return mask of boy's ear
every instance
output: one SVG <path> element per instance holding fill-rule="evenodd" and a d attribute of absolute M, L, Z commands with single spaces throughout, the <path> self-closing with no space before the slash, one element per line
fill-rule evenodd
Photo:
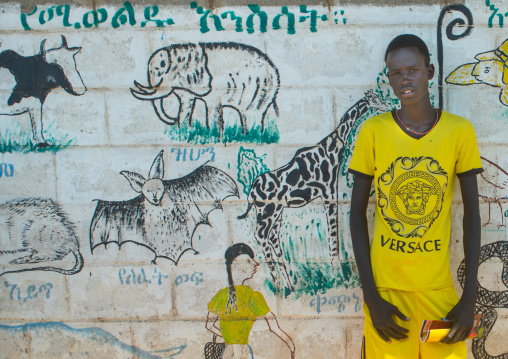
<path fill-rule="evenodd" d="M 428 78 L 429 80 L 433 78 L 435 72 L 435 68 L 433 64 L 430 64 L 428 67 Z"/>

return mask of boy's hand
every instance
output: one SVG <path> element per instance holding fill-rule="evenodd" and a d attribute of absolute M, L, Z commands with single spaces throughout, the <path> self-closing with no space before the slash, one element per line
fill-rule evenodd
<path fill-rule="evenodd" d="M 470 334 L 473 328 L 474 320 L 474 315 L 475 301 L 468 300 L 463 297 L 459 301 L 451 311 L 447 314 L 446 319 L 453 320 L 453 325 L 450 331 L 439 343 L 453 344 L 462 341 L 466 340 Z"/>
<path fill-rule="evenodd" d="M 407 339 L 407 335 L 403 334 L 409 332 L 409 330 L 400 326 L 394 321 L 393 316 L 394 314 L 404 321 L 409 321 L 410 319 L 403 314 L 396 306 L 379 297 L 372 302 L 368 306 L 369 311 L 372 321 L 374 327 L 377 331 L 380 337 L 387 342 L 391 343 L 390 338 L 401 340 Z"/>

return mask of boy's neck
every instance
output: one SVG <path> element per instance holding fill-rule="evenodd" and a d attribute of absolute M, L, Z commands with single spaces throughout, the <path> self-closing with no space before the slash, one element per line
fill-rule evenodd
<path fill-rule="evenodd" d="M 404 124 L 410 128 L 414 126 L 417 127 L 423 126 L 434 123 L 436 119 L 436 111 L 432 106 L 429 99 L 429 101 L 423 101 L 417 104 L 401 104 L 401 108 L 398 112 L 399 117 Z"/>

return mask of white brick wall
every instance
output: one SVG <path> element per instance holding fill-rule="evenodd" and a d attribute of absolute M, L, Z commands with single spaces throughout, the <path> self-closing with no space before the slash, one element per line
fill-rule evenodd
<path fill-rule="evenodd" d="M 370 90 L 376 88 L 386 45 L 395 35 L 408 32 L 421 36 L 428 43 L 432 59 L 437 68 L 437 22 L 442 7 L 427 1 L 415 6 L 351 5 L 308 5 L 308 9 L 327 16 L 328 20 L 317 19 L 316 32 L 310 32 L 310 21 L 297 5 L 287 4 L 295 17 L 295 34 L 288 34 L 283 16 L 280 30 L 274 30 L 272 21 L 284 5 L 260 7 L 268 15 L 267 32 L 260 33 L 258 16 L 254 22 L 254 34 L 247 33 L 246 19 L 253 12 L 244 4 L 214 8 L 212 14 L 219 16 L 228 10 L 243 18 L 243 32 L 236 32 L 234 21 L 221 19 L 225 31 L 215 31 L 212 19 L 208 19 L 209 32 L 200 32 L 200 17 L 187 1 L 177 5 L 159 5 L 158 20 L 173 19 L 174 24 L 161 29 L 152 24 L 141 27 L 145 7 L 152 3 L 133 4 L 137 24 L 112 27 L 113 16 L 124 3 L 96 4 L 108 14 L 107 20 L 96 27 L 84 28 L 83 17 L 93 5 L 71 3 L 68 28 L 56 11 L 66 5 L 37 4 L 37 11 L 26 19 L 32 30 L 24 30 L 20 18 L 28 4 L 0 3 L 0 55 L 10 49 L 25 57 L 36 55 L 44 38 L 46 50 L 58 47 L 64 34 L 70 47 L 83 47 L 75 57 L 76 66 L 87 89 L 83 96 L 72 96 L 60 87 L 50 92 L 42 108 L 46 140 L 65 146 L 41 152 L 7 145 L 10 138 L 32 137 L 29 115 L 0 116 L 1 163 L 14 165 L 14 175 L 0 175 L 0 202 L 33 197 L 50 198 L 59 203 L 68 219 L 74 224 L 85 266 L 79 273 L 67 276 L 53 271 L 32 270 L 34 265 L 10 265 L 9 261 L 29 253 L 1 252 L 24 248 L 18 235 L 9 237 L 9 217 L 0 211 L 0 271 L 25 270 L 1 275 L 0 290 L 0 358 L 88 357 L 93 358 L 156 358 L 164 354 L 153 352 L 173 348 L 176 358 L 203 358 L 203 348 L 213 337 L 205 328 L 208 303 L 218 291 L 228 285 L 223 253 L 233 243 L 244 242 L 250 245 L 263 265 L 248 285 L 263 294 L 270 308 L 276 314 L 281 328 L 294 340 L 297 358 L 359 358 L 363 325 L 362 294 L 357 281 L 340 280 L 314 294 L 320 283 L 305 283 L 308 278 L 300 270 L 309 263 L 329 269 L 326 217 L 321 198 L 300 209 L 285 209 L 279 235 L 286 249 L 293 244 L 294 261 L 291 265 L 301 290 L 286 297 L 274 294 L 269 288 L 270 276 L 260 245 L 255 240 L 256 223 L 254 209 L 244 221 L 236 218 L 247 209 L 247 198 L 238 179 L 238 155 L 241 146 L 254 152 L 271 171 L 287 164 L 299 149 L 314 145 L 334 131 L 345 112 Z M 268 145 L 255 136 L 225 144 L 206 136 L 199 140 L 185 140 L 185 125 L 179 132 L 159 120 L 150 102 L 137 100 L 129 93 L 135 81 L 147 86 L 147 63 L 153 52 L 170 45 L 202 42 L 234 42 L 252 46 L 268 56 L 279 72 L 280 86 L 276 99 L 279 117 L 271 105 L 264 123 L 273 131 L 276 122 L 279 139 Z M 184 253 L 177 264 L 162 257 L 153 264 L 154 253 L 145 247 L 129 242 L 120 248 L 114 243 L 90 251 L 90 227 L 97 200 L 122 201 L 139 196 L 119 172 L 128 170 L 146 177 L 158 151 L 164 150 L 165 180 L 182 178 L 206 162 L 229 175 L 238 184 L 239 198 L 229 197 L 222 202 L 223 209 L 209 213 L 209 225 L 198 226 L 193 236 L 193 249 Z M 508 171 L 507 140 L 508 110 L 499 100 L 500 88 L 485 85 L 459 86 L 444 84 L 444 109 L 471 119 L 476 131 L 481 154 Z M 464 3 L 474 16 L 474 29 L 468 37 L 453 42 L 443 37 L 443 79 L 459 65 L 475 62 L 475 54 L 496 49 L 507 37 L 496 16 L 492 28 L 487 25 L 492 13 L 482 0 L 474 0 Z M 268 330 L 265 320 L 257 320 L 249 339 L 255 358 L 290 358 L 286 345 Z M 341 258 L 351 265 L 353 258 L 348 222 L 351 178 L 339 177 L 339 228 Z M 491 223 L 482 229 L 482 245 L 506 240 L 505 218 L 507 189 L 498 189 L 499 204 L 490 204 Z M 508 354 L 506 308 L 498 307 L 498 319 L 484 345 L 489 355 Z M 451 264 L 453 277 L 463 258 L 460 191 L 456 190 L 452 225 Z M 479 282 L 490 291 L 508 291 L 502 280 L 503 267 L 500 258 L 493 258 L 480 266 Z M 59 261 L 44 261 L 34 266 L 71 269 L 75 263 L 71 253 Z M 0 65 L 0 99 L 10 96 L 9 71 Z M 226 126 L 239 125 L 234 109 L 224 108 Z M 205 105 L 197 100 L 194 118 L 204 124 Z M 482 224 L 488 222 L 489 204 L 481 201 Z M 52 10 L 55 18 L 41 25 L 39 17 L 43 10 L 46 20 Z M 437 72 L 431 90 L 438 106 Z M 177 103 L 164 102 L 168 113 L 177 111 Z M 500 13 L 508 12 L 508 5 L 499 3 Z M 455 14 L 445 16 L 444 26 L 455 18 Z M 177 158 L 178 150 L 186 152 L 186 159 Z M 302 291 L 302 284 L 309 284 L 309 292 Z M 0 113 L 9 106 L 0 103 Z M 206 10 L 208 2 L 198 2 Z"/>

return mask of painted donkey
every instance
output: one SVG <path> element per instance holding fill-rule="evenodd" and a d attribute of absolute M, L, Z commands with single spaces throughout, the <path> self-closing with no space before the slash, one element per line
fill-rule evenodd
<path fill-rule="evenodd" d="M 255 236 L 258 243 L 262 246 L 264 255 L 268 263 L 272 279 L 277 283 L 277 270 L 274 263 L 278 263 L 280 272 L 287 288 L 292 289 L 293 285 L 284 262 L 279 233 L 282 215 L 284 208 L 299 208 L 320 197 L 324 202 L 327 218 L 329 251 L 333 264 L 333 259 L 339 259 L 338 218 L 338 187 L 339 169 L 343 160 L 345 145 L 355 123 L 366 113 L 369 108 L 385 109 L 385 105 L 373 91 L 368 91 L 363 98 L 356 103 L 343 115 L 336 130 L 326 137 L 316 145 L 298 150 L 292 160 L 284 166 L 273 171 L 264 173 L 257 177 L 253 183 L 248 197 L 249 203 L 247 211 L 237 218 L 244 219 L 252 207 L 256 206 L 256 215 L 257 225 Z"/>

